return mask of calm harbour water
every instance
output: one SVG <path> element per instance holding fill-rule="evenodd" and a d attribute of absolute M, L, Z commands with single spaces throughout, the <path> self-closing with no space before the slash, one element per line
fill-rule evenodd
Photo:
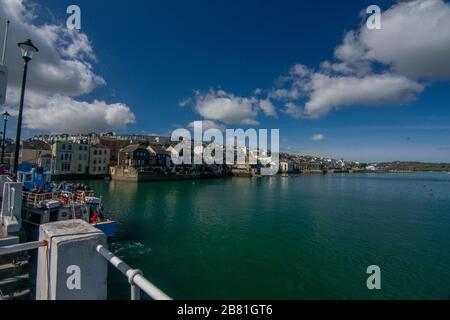
<path fill-rule="evenodd" d="M 180 299 L 450 299 L 450 176 L 446 173 L 418 173 L 414 174 L 372 174 L 296 175 L 287 177 L 255 178 L 230 178 L 217 180 L 132 183 L 109 181 L 89 181 L 99 195 L 103 196 L 106 208 L 119 223 L 116 235 L 110 244 L 111 250 L 133 267 L 143 270 L 145 276 L 173 298 Z M 129 299 L 129 287 L 126 278 L 113 269 L 109 269 L 109 299 Z M 366 286 L 366 270 L 369 265 L 379 265 L 382 270 L 382 291 L 369 291 Z"/>

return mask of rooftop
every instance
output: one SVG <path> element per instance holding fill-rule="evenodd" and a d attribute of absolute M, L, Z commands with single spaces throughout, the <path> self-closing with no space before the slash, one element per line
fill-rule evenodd
<path fill-rule="evenodd" d="M 170 154 L 170 152 L 162 145 L 153 145 L 153 144 L 148 147 L 149 151 L 150 151 L 157 154 Z"/>
<path fill-rule="evenodd" d="M 120 150 L 120 152 L 133 152 L 137 150 L 138 149 L 146 149 L 145 147 L 139 144 L 132 144 L 134 145 L 130 145 Z"/>
<path fill-rule="evenodd" d="M 23 141 L 22 143 L 23 149 L 34 150 L 44 150 L 51 151 L 51 146 L 48 144 L 42 141 L 36 140 L 30 140 L 28 141 Z M 15 152 L 15 147 L 16 147 L 15 143 L 13 143 L 6 146 L 5 147 L 5 151 L 6 153 L 10 153 Z"/>

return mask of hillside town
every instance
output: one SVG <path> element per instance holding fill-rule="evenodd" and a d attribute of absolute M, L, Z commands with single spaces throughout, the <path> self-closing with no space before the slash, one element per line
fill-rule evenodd
<path fill-rule="evenodd" d="M 34 167 L 40 167 L 51 174 L 54 179 L 99 179 L 110 178 L 118 180 L 149 180 L 171 178 L 213 177 L 230 175 L 239 176 L 259 176 L 261 164 L 220 165 L 216 164 L 209 165 L 205 163 L 188 165 L 175 165 L 172 160 L 172 156 L 176 143 L 171 141 L 171 137 L 146 135 L 123 135 L 111 133 L 97 134 L 89 134 L 63 134 L 37 135 L 21 142 L 19 158 L 20 170 L 29 170 Z M 324 173 L 377 170 L 376 165 L 361 164 L 355 161 L 338 160 L 321 157 L 280 153 L 279 173 Z M 3 157 L 3 166 L 13 166 L 16 146 L 14 142 L 10 140 L 5 142 Z M 254 152 L 244 150 L 249 156 Z M 193 150 L 192 155 L 197 151 Z"/>

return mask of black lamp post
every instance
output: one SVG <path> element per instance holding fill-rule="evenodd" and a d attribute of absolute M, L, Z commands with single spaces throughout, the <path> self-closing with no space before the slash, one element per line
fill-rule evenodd
<path fill-rule="evenodd" d="M 18 43 L 22 53 L 22 57 L 24 61 L 23 76 L 22 80 L 21 93 L 19 104 L 19 109 L 17 127 L 16 132 L 15 149 L 14 162 L 13 174 L 16 178 L 18 169 L 21 138 L 21 132 L 22 120 L 23 108 L 25 93 L 26 82 L 28 66 L 29 61 L 31 61 L 33 54 L 39 51 L 37 47 L 33 45 L 32 41 L 29 39 L 24 42 Z"/>
<path fill-rule="evenodd" d="M 7 111 L 2 114 L 4 119 L 4 126 L 3 131 L 2 144 L 1 161 L 0 163 L 3 164 L 4 162 L 4 154 L 5 146 L 6 130 L 7 122 L 9 118 L 10 114 Z"/>

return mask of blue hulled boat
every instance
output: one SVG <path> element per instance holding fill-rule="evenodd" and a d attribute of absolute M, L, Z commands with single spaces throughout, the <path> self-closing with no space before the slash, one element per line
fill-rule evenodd
<path fill-rule="evenodd" d="M 83 185 L 62 183 L 52 186 L 50 173 L 45 171 L 41 168 L 30 168 L 32 169 L 19 171 L 18 176 L 19 180 L 23 183 L 24 187 L 22 203 L 22 225 L 30 241 L 39 239 L 39 228 L 41 224 L 72 219 L 81 219 L 89 223 L 105 233 L 107 237 L 112 237 L 116 229 L 117 223 L 107 217 L 103 206 L 102 199 L 94 196 L 94 192 L 88 187 Z"/>

